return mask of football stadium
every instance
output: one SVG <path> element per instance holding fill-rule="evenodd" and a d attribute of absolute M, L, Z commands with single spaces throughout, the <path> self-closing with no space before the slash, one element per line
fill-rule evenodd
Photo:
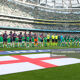
<path fill-rule="evenodd" d="M 0 80 L 79 80 L 80 78 L 80 0 L 0 0 Z"/>

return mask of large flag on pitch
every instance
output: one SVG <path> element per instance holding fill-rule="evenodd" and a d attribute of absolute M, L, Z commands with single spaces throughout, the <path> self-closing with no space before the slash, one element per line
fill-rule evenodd
<path fill-rule="evenodd" d="M 61 56 L 53 55 L 56 57 L 50 58 L 50 54 L 30 54 L 28 55 L 21 55 L 7 56 L 0 56 L 0 75 L 2 75 L 14 73 L 28 71 L 42 69 L 46 68 L 55 67 L 66 65 L 75 64 L 76 63 L 80 63 L 80 59 L 74 58 L 68 58 L 65 56 Z"/>

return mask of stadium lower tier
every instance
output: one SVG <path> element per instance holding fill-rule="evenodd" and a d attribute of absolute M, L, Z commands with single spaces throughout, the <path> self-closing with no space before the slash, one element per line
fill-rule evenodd
<path fill-rule="evenodd" d="M 53 30 L 70 30 L 75 31 L 73 30 L 77 31 L 80 30 L 80 29 L 79 25 L 75 25 L 63 24 L 65 25 L 61 24 L 57 24 L 53 25 L 49 24 L 51 25 L 45 24 L 32 24 L 22 21 L 24 22 L 11 21 L 0 21 L 0 27 L 2 28 L 6 27 L 4 28 L 19 28 L 32 29 L 40 29 Z"/>

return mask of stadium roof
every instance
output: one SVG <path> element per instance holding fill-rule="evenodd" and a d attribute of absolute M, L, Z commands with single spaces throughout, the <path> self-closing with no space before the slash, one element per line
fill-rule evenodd
<path fill-rule="evenodd" d="M 19 1 L 31 3 L 35 4 L 39 4 L 43 6 L 47 6 L 53 8 L 51 7 L 56 8 L 80 8 L 80 0 L 12 0 L 14 1 Z M 7 0 L 10 1 L 11 1 L 11 0 Z"/>
<path fill-rule="evenodd" d="M 45 4 L 52 7 L 61 8 L 69 8 L 76 7 L 80 7 L 80 0 L 40 0 L 40 4 Z"/>

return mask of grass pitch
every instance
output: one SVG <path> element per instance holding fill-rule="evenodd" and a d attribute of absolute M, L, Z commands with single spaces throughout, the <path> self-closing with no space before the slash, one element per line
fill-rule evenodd
<path fill-rule="evenodd" d="M 39 70 L 32 71 L 19 73 L 11 74 L 0 76 L 0 80 L 79 80 L 80 78 L 80 64 L 72 64 L 74 65 L 70 65 L 58 67 L 50 68 Z"/>

